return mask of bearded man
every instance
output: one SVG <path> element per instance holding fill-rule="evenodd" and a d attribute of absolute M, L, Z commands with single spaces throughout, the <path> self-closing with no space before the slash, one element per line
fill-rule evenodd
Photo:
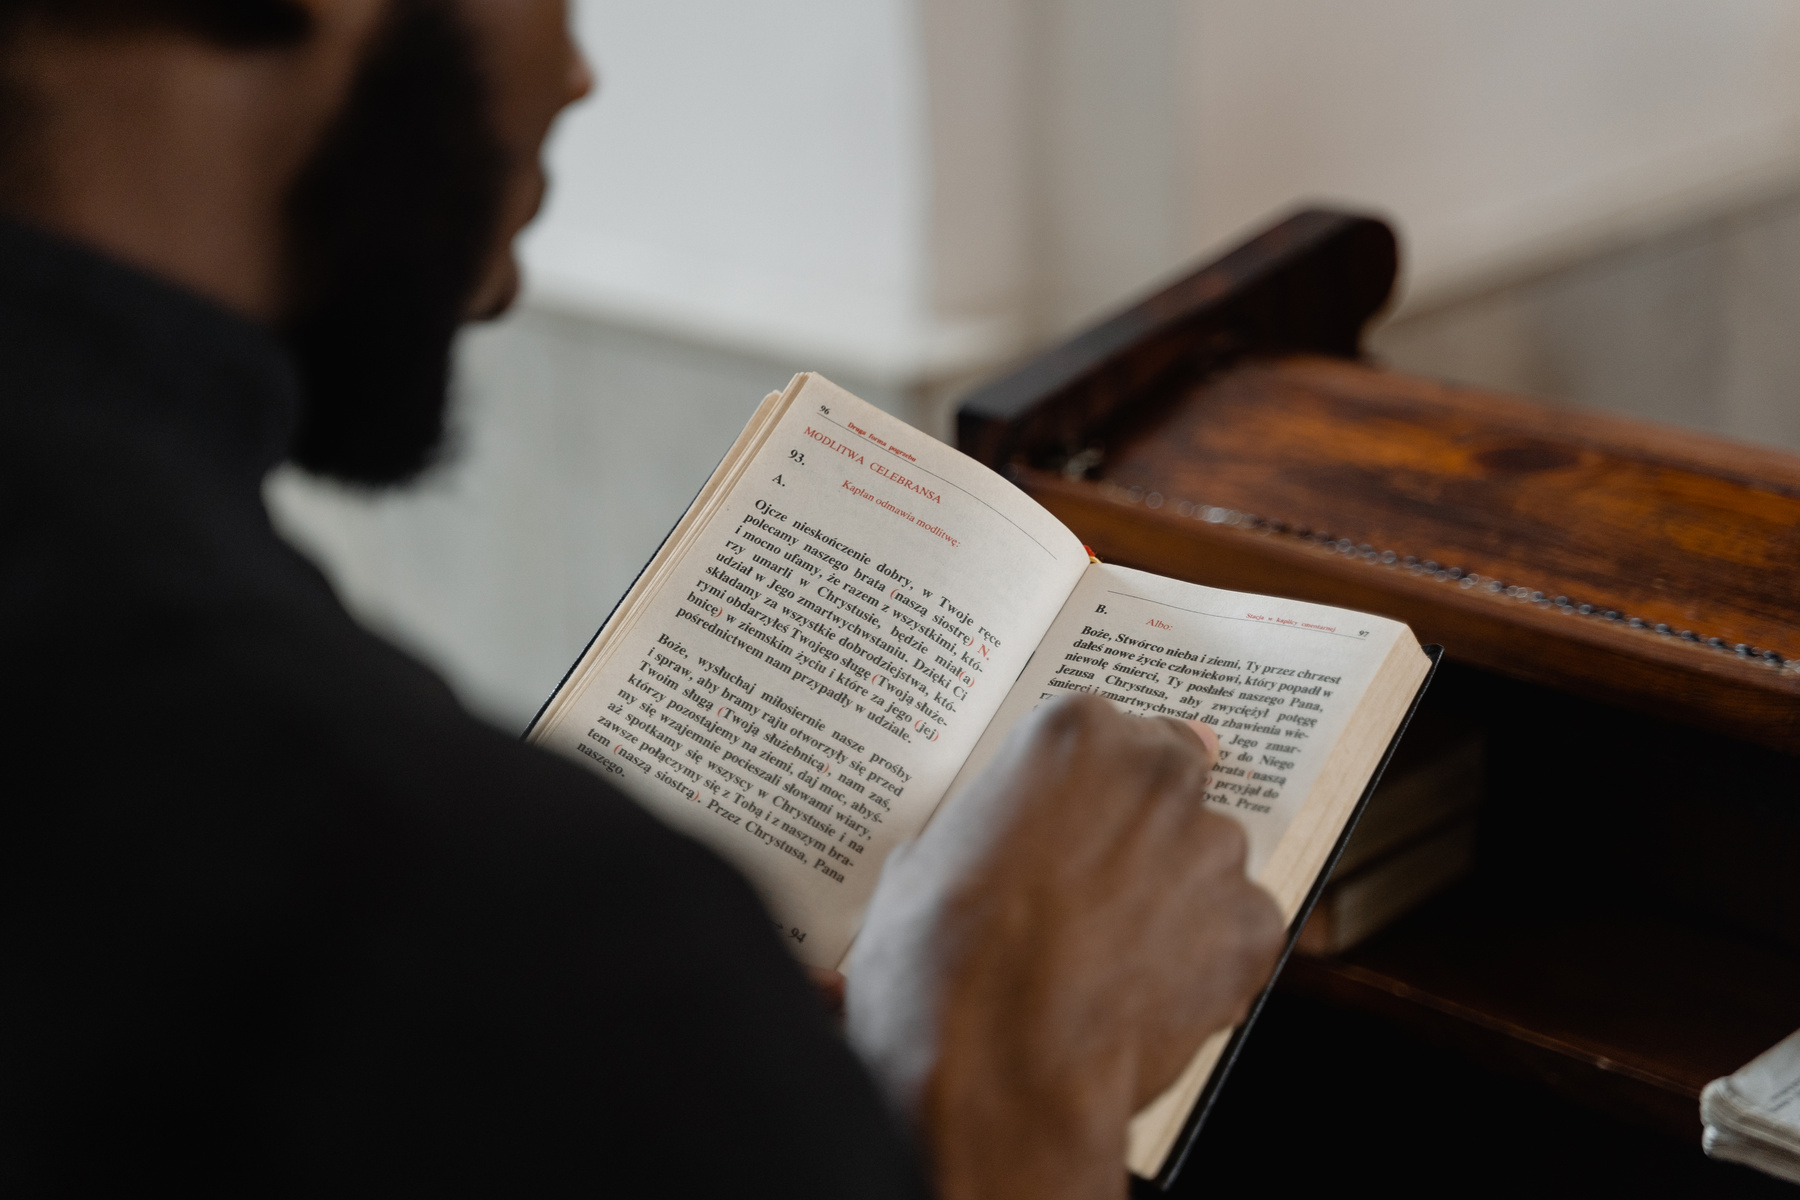
<path fill-rule="evenodd" d="M 442 430 L 450 344 L 460 324 L 504 311 L 519 287 L 510 245 L 543 196 L 539 148 L 556 114 L 592 86 L 559 0 L 0 0 L 0 672 L 12 784 L 0 830 L 0 1191 L 10 1197 L 173 1190 L 292 1194 L 526 1192 L 1034 1197 L 1122 1195 L 1124 1123 L 1211 1031 L 1235 1019 L 1274 961 L 1274 906 L 1244 878 L 1242 834 L 1199 803 L 1217 740 L 1175 722 L 1126 720 L 1095 700 L 1054 709 L 907 859 L 925 902 L 870 917 L 881 977 L 851 981 L 850 1050 L 738 875 L 593 777 L 472 721 L 430 672 L 354 624 L 318 573 L 271 532 L 259 487 L 279 461 L 373 487 L 406 481 L 431 464 Z"/>

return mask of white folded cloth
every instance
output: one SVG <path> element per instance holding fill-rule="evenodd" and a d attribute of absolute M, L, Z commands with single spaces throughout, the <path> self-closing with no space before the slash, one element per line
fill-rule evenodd
<path fill-rule="evenodd" d="M 1701 1094 L 1701 1117 L 1705 1126 L 1702 1142 L 1703 1150 L 1712 1157 L 1742 1163 L 1784 1180 L 1800 1183 L 1800 1031 L 1794 1033 L 1732 1074 L 1709 1083 Z"/>

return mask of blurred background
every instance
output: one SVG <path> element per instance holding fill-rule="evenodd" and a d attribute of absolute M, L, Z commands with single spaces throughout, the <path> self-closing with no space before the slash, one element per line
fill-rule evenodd
<path fill-rule="evenodd" d="M 597 96 L 564 118 L 550 148 L 554 192 L 523 246 L 528 291 L 513 315 L 467 334 L 459 350 L 452 452 L 444 465 L 404 492 L 372 496 L 282 472 L 269 485 L 277 524 L 324 566 L 353 611 L 442 670 L 472 710 L 510 729 L 524 728 L 765 395 L 810 368 L 940 437 L 967 386 L 1091 322 L 1306 202 L 1382 215 L 1402 239 L 1402 288 L 1369 342 L 1378 358 L 1398 369 L 1800 449 L 1800 6 L 1789 0 L 915 0 L 573 0 L 575 25 L 601 79 Z"/>

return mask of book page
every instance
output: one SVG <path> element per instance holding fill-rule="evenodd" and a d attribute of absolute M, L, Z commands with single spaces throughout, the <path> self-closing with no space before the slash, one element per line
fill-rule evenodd
<path fill-rule="evenodd" d="M 1206 793 L 1207 802 L 1239 819 L 1250 837 L 1250 876 L 1258 878 L 1318 778 L 1337 739 L 1398 638 L 1409 633 L 1404 625 L 1390 620 L 1305 603 L 1211 589 L 1108 564 L 1089 567 L 958 779 L 970 778 L 992 759 L 1008 731 L 1036 706 L 1060 696 L 1086 691 L 1109 697 L 1130 713 L 1204 719 L 1219 734 L 1221 755 Z"/>
<path fill-rule="evenodd" d="M 1271 891 L 1286 921 L 1292 921 L 1430 664 L 1406 627 L 1398 622 L 1318 605 L 1216 590 L 1110 565 L 1090 565 L 950 791 L 990 762 L 1010 729 L 1034 707 L 1077 691 L 1104 695 L 1135 715 L 1205 719 L 1219 734 L 1220 752 L 1204 801 L 1240 821 L 1249 838 L 1248 873 Z M 1173 1085 L 1133 1118 L 1128 1133 L 1127 1166 L 1146 1179 L 1159 1172 L 1230 1038 L 1231 1029 L 1210 1035 Z"/>
<path fill-rule="evenodd" d="M 601 772 L 664 819 L 717 849 L 756 882 L 799 959 L 834 968 L 848 949 L 887 852 L 922 828 L 1089 562 L 1081 544 L 1049 514 L 993 472 L 816 376 L 803 376 L 765 417 L 773 424 L 712 493 L 709 511 L 692 516 L 685 538 L 672 538 L 552 703 L 531 737 Z"/>

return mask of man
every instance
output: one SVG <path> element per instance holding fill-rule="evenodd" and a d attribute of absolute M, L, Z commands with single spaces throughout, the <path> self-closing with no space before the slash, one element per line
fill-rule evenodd
<path fill-rule="evenodd" d="M 461 322 L 503 311 L 518 287 L 509 245 L 542 197 L 538 149 L 556 113 L 590 87 L 559 0 L 0 0 L 0 489 L 5 505 L 0 648 L 11 785 L 0 832 L 0 1192 L 529 1192 L 1034 1197 L 1121 1195 L 1124 1122 L 1267 977 L 1279 933 L 1272 903 L 1244 879 L 1242 835 L 1199 803 L 1216 741 L 1175 722 L 1126 720 L 1095 700 L 1047 711 L 905 857 L 907 904 L 878 892 L 850 984 L 848 1033 L 880 1081 L 848 1050 L 737 875 L 577 767 L 543 756 L 471 721 L 430 673 L 352 624 L 317 573 L 271 533 L 258 488 L 280 459 L 371 486 L 407 479 L 429 464 L 441 430 L 449 342 Z"/>

